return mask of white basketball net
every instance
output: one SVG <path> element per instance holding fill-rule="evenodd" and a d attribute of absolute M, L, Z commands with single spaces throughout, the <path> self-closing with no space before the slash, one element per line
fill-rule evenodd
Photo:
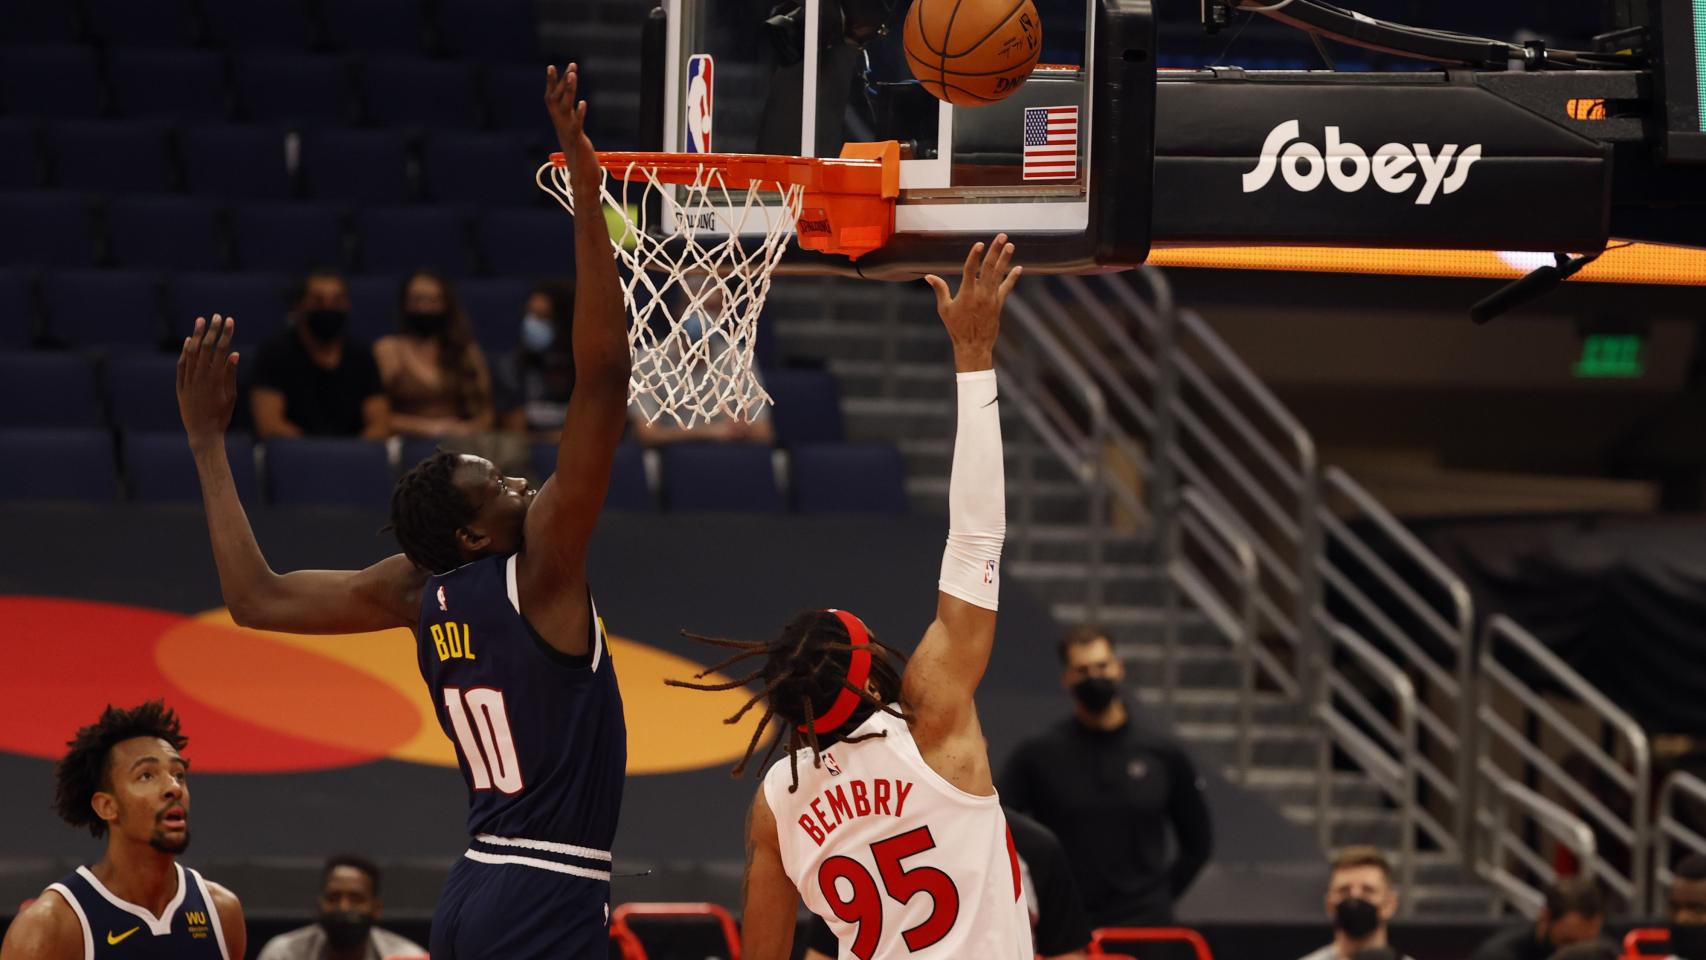
<path fill-rule="evenodd" d="M 622 265 L 624 295 L 630 316 L 629 340 L 633 356 L 630 402 L 639 405 L 649 424 L 666 414 L 687 430 L 723 416 L 753 420 L 771 400 L 758 378 L 754 355 L 757 322 L 769 289 L 771 276 L 794 232 L 804 188 L 772 181 L 729 189 L 720 168 L 701 164 L 692 183 L 682 186 L 678 203 L 670 194 L 672 185 L 659 181 L 655 169 L 636 162 L 616 176 L 601 170 L 601 196 L 612 217 L 612 245 Z M 567 169 L 548 162 L 538 170 L 537 183 L 571 213 L 575 213 Z M 656 236 L 648 229 L 654 211 L 677 211 L 674 222 Z M 742 236 L 749 227 L 764 230 L 762 238 Z"/>

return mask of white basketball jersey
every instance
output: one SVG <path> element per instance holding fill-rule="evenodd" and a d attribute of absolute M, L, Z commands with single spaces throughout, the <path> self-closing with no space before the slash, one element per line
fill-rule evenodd
<path fill-rule="evenodd" d="M 824 753 L 821 767 L 814 768 L 809 748 L 799 753 L 799 790 L 790 793 L 791 769 L 786 756 L 768 771 L 762 783 L 766 799 L 776 818 L 783 866 L 809 908 L 828 923 L 840 943 L 839 960 L 971 960 L 1034 960 L 1028 913 L 1021 889 L 1017 858 L 997 796 L 977 797 L 955 788 L 926 765 L 905 722 L 878 711 L 851 733 L 855 737 L 880 731 L 887 735 L 853 743 L 838 743 Z"/>

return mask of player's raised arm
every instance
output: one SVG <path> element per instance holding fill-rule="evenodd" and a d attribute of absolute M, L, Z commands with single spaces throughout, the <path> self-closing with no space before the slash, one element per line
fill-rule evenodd
<path fill-rule="evenodd" d="M 574 202 L 576 292 L 572 342 L 576 379 L 566 411 L 554 475 L 538 493 L 525 521 L 525 545 L 517 571 L 524 612 L 552 644 L 570 653 L 584 653 L 588 641 L 580 626 L 586 622 L 585 552 L 604 501 L 615 450 L 625 428 L 631 361 L 627 338 L 626 312 L 600 196 L 601 174 L 597 154 L 584 129 L 587 103 L 577 100 L 578 68 L 572 63 L 561 73 L 548 68 L 545 100 L 567 161 Z"/>
<path fill-rule="evenodd" d="M 953 295 L 940 277 L 926 277 L 937 295 L 938 311 L 953 343 L 958 395 L 957 425 L 949 493 L 950 530 L 940 574 L 937 615 L 907 666 L 904 692 L 915 716 L 914 734 L 925 752 L 963 735 L 979 736 L 972 698 L 988 663 L 995 631 L 1000 556 L 1005 534 L 1004 467 L 993 356 L 1002 307 L 1022 269 L 1011 265 L 1013 247 L 1002 233 L 988 247 L 978 242 L 967 255 L 959 288 Z M 976 754 L 984 758 L 977 780 L 988 780 L 987 757 L 980 740 Z"/>
<path fill-rule="evenodd" d="M 797 920 L 799 895 L 791 879 L 787 876 L 781 856 L 776 821 L 761 784 L 750 808 L 747 825 L 747 862 L 743 882 L 743 903 L 741 923 L 741 936 L 744 956 L 750 960 L 787 960 L 791 955 Z"/>
<path fill-rule="evenodd" d="M 278 574 L 271 569 L 261 551 L 237 494 L 223 439 L 235 405 L 237 354 L 230 349 L 234 322 L 215 313 L 211 323 L 198 317 L 193 335 L 185 340 L 177 366 L 176 386 L 180 412 L 197 469 L 216 564 L 226 605 L 239 625 L 301 633 L 351 633 L 414 625 L 423 575 L 400 553 L 360 571 L 312 570 Z"/>

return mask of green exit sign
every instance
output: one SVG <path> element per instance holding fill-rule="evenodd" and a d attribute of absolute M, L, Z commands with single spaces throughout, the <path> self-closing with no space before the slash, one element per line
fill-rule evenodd
<path fill-rule="evenodd" d="M 1639 378 L 1645 373 L 1640 357 L 1643 341 L 1641 334 L 1590 334 L 1584 337 L 1581 355 L 1572 368 L 1573 375 L 1580 378 Z"/>

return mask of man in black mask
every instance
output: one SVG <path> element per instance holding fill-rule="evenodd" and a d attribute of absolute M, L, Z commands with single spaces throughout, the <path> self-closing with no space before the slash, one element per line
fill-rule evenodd
<path fill-rule="evenodd" d="M 331 858 L 324 867 L 316 923 L 282 934 L 268 942 L 259 955 L 258 960 L 380 960 L 425 957 L 426 949 L 398 935 L 375 926 L 380 911 L 378 867 L 364 858 L 344 855 Z"/>
<path fill-rule="evenodd" d="M 312 436 L 355 436 L 376 440 L 390 435 L 390 411 L 370 345 L 346 336 L 350 302 L 347 285 L 336 271 L 317 269 L 307 274 L 294 297 L 289 329 L 261 346 L 255 363 L 250 401 L 256 433 L 262 438 Z M 262 318 L 252 318 L 252 330 L 264 329 Z"/>
<path fill-rule="evenodd" d="M 1472 956 L 1472 960 L 1548 960 L 1562 948 L 1599 939 L 1604 921 L 1604 898 L 1596 882 L 1590 877 L 1564 877 L 1543 889 L 1544 903 L 1533 921 L 1526 921 L 1495 935 L 1480 946 Z"/>
<path fill-rule="evenodd" d="M 1173 906 L 1208 861 L 1212 844 L 1211 824 L 1200 778 L 1182 745 L 1133 721 L 1119 690 L 1125 671 L 1108 638 L 1099 628 L 1084 626 L 1070 631 L 1058 645 L 1062 684 L 1074 700 L 1073 716 L 1020 746 L 1009 759 L 997 786 L 1003 803 L 1032 816 L 1055 833 L 1067 853 L 1094 926 L 1160 926 L 1174 923 Z M 1168 860 L 1170 830 L 1177 853 Z"/>
<path fill-rule="evenodd" d="M 1305 956 L 1302 960 L 1354 960 L 1366 956 L 1375 956 L 1377 951 L 1387 948 L 1387 923 L 1397 910 L 1398 898 L 1392 883 L 1391 865 L 1383 853 L 1373 846 L 1352 846 L 1342 850 L 1333 859 L 1325 902 L 1326 912 L 1334 927 L 1334 938 L 1331 943 Z M 1386 954 L 1402 960 L 1408 960 L 1394 950 Z"/>

